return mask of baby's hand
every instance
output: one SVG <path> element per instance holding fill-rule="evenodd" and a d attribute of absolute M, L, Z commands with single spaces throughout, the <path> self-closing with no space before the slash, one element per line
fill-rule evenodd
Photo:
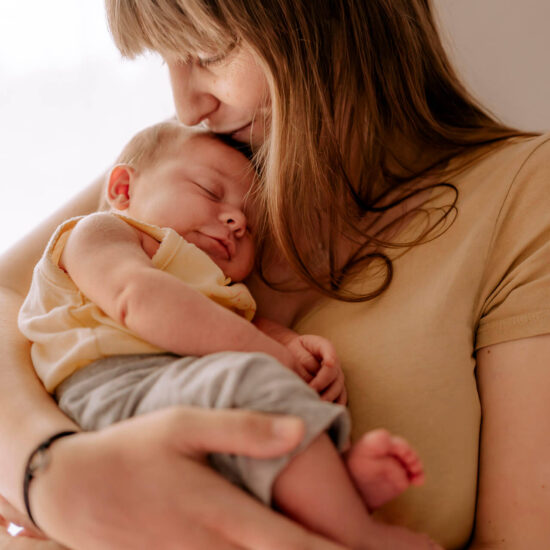
<path fill-rule="evenodd" d="M 324 338 L 316 335 L 301 335 L 294 338 L 288 343 L 287 347 L 294 357 L 295 363 L 294 371 L 319 393 L 322 400 L 343 404 L 347 403 L 347 394 L 344 383 L 344 376 L 335 350 L 331 342 Z"/>

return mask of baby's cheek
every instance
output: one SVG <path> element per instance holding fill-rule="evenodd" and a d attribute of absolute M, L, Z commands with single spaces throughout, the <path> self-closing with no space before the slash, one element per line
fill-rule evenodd
<path fill-rule="evenodd" d="M 255 258 L 255 252 L 254 245 L 251 238 L 247 240 L 247 242 L 248 270 L 249 274 L 252 270 L 254 266 Z"/>
<path fill-rule="evenodd" d="M 240 282 L 247 278 L 254 268 L 254 249 L 252 244 L 245 246 L 245 243 L 241 243 L 240 250 L 239 248 L 237 254 L 233 259 L 229 267 L 233 273 L 231 277 L 234 282 Z"/>

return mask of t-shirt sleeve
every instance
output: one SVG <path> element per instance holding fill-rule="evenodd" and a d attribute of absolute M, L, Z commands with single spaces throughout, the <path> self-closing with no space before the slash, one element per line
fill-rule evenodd
<path fill-rule="evenodd" d="M 541 143 L 527 156 L 511 182 L 495 224 L 493 237 L 486 261 L 484 286 L 481 290 L 481 305 L 476 337 L 476 349 L 497 343 L 550 333 L 550 138 Z M 481 204 L 479 214 L 483 216 L 483 209 Z"/>

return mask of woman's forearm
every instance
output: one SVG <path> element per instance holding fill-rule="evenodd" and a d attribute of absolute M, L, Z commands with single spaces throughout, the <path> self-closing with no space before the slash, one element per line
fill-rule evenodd
<path fill-rule="evenodd" d="M 74 429 L 74 425 L 57 407 L 54 402 L 46 392 L 34 373 L 30 359 L 28 342 L 21 336 L 17 328 L 16 319 L 23 298 L 13 291 L 0 289 L 1 316 L 0 323 L 0 349 L 2 349 L 2 360 L 0 368 L 0 491 L 17 509 L 24 510 L 21 491 L 25 463 L 32 449 L 41 441 L 56 432 L 68 429 Z"/>
<path fill-rule="evenodd" d="M 38 443 L 55 432 L 75 426 L 59 410 L 36 377 L 30 360 L 29 345 L 17 328 L 17 315 L 30 283 L 33 268 L 55 227 L 66 218 L 91 212 L 96 209 L 103 177 L 101 177 L 41 224 L 37 228 L 0 257 L 0 347 L 2 354 L 0 365 L 0 493 L 19 509 L 23 509 L 21 489 L 24 466 L 30 452 Z"/>

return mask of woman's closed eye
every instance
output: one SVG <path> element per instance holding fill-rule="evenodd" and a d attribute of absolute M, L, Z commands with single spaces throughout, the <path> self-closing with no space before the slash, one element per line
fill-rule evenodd
<path fill-rule="evenodd" d="M 226 58 L 229 52 L 224 52 L 222 53 L 209 55 L 207 54 L 199 54 L 195 56 L 188 55 L 177 60 L 176 64 L 180 66 L 184 66 L 195 63 L 199 68 L 206 68 L 214 66 L 222 63 Z"/>
<path fill-rule="evenodd" d="M 208 57 L 197 56 L 197 63 L 201 68 L 205 68 L 217 65 L 222 63 L 227 57 L 227 53 L 226 52 Z"/>
<path fill-rule="evenodd" d="M 196 61 L 199 67 L 205 68 L 217 65 L 223 63 L 228 58 L 229 54 L 233 52 L 237 45 L 239 41 L 234 41 L 225 51 L 214 54 L 197 54 Z"/>

